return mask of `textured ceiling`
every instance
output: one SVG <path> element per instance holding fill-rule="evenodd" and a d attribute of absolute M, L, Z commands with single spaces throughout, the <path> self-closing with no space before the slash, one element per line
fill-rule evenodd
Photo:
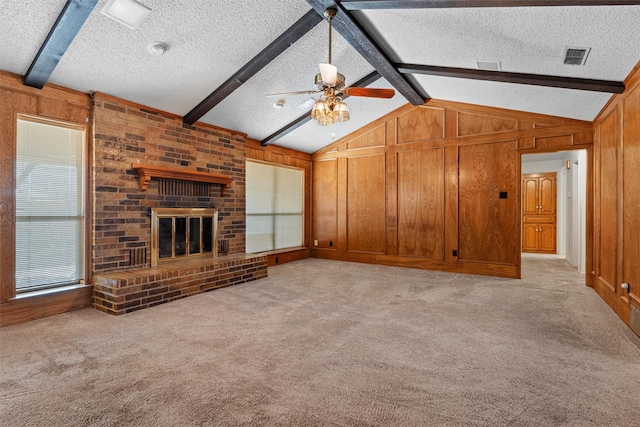
<path fill-rule="evenodd" d="M 278 97 L 267 97 L 268 94 L 308 90 L 315 90 L 314 77 L 319 72 L 318 63 L 327 61 L 328 49 L 326 45 L 328 34 L 328 24 L 323 21 L 229 96 L 211 111 L 202 117 L 202 121 L 233 129 L 243 126 L 242 131 L 248 133 L 250 137 L 262 140 L 275 131 L 272 124 L 280 122 L 282 126 L 304 114 L 304 110 L 296 107 L 310 97 L 311 95 L 285 96 L 285 107 L 281 109 L 272 108 Z M 346 77 L 346 84 L 352 83 L 373 71 L 373 67 L 360 57 L 354 49 L 341 38 L 336 38 L 333 44 L 332 61 Z M 325 42 L 318 45 L 317 40 Z"/>
<path fill-rule="evenodd" d="M 107 0 L 100 0 L 50 77 L 49 82 L 82 91 L 100 91 L 151 107 L 184 116 L 312 8 L 303 0 L 222 1 L 192 0 L 141 0 L 153 11 L 137 30 L 125 27 L 99 13 Z M 503 71 L 622 81 L 640 59 L 640 6 L 610 6 L 602 7 L 473 8 L 447 9 L 375 10 L 352 12 L 354 17 L 394 62 L 475 69 L 475 60 L 500 60 Z M 265 94 L 312 89 L 319 62 L 327 60 L 328 24 L 321 22 L 199 120 L 246 133 L 252 138 L 263 139 L 305 113 L 296 107 L 309 97 L 305 95 L 286 97 L 284 109 L 272 108 L 277 98 L 267 98 Z M 420 91 L 434 98 L 589 120 L 595 117 L 612 95 L 605 93 L 422 75 L 414 75 L 411 79 Z M 24 75 L 64 5 L 66 0 L 3 0 L 0 15 L 0 69 Z M 399 93 L 391 100 L 350 97 L 347 102 L 351 111 L 351 121 L 324 128 L 311 121 L 280 138 L 276 144 L 312 153 L 407 102 Z M 333 61 L 350 85 L 375 69 L 334 31 Z M 562 57 L 564 47 L 590 47 L 591 51 L 584 66 L 563 66 Z M 145 48 L 153 41 L 166 42 L 170 48 L 164 56 L 152 57 Z M 391 87 L 383 78 L 370 87 Z"/>
<path fill-rule="evenodd" d="M 374 10 L 357 12 L 356 16 L 373 33 L 377 33 L 378 43 L 391 47 L 387 52 L 397 62 L 469 68 L 476 68 L 475 60 L 488 60 L 501 61 L 502 71 L 613 80 L 623 80 L 640 58 L 640 6 L 610 6 L 606 7 L 538 7 L 516 8 L 477 8 L 398 10 Z M 592 49 L 584 66 L 571 66 L 562 64 L 564 47 L 588 47 Z"/>

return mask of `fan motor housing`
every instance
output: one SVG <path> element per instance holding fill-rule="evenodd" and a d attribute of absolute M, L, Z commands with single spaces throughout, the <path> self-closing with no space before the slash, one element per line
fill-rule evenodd
<path fill-rule="evenodd" d="M 337 73 L 337 81 L 334 87 L 332 88 L 334 88 L 336 92 L 341 91 L 345 86 L 345 78 L 343 74 Z M 328 86 L 323 82 L 321 73 L 318 73 L 315 77 L 315 85 L 318 90 L 321 91 L 325 90 Z"/>

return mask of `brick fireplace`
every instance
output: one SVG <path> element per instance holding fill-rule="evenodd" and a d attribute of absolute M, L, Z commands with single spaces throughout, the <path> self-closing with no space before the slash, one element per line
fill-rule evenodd
<path fill-rule="evenodd" d="M 92 98 L 94 145 L 93 172 L 93 237 L 91 258 L 94 289 L 93 304 L 96 309 L 115 314 L 121 314 L 213 289 L 245 282 L 266 276 L 266 256 L 245 256 L 245 135 L 209 126 L 192 126 L 183 124 L 181 118 L 96 92 Z M 151 266 L 151 208 L 204 208 L 217 210 L 218 241 L 222 242 L 226 253 Z M 158 173 L 143 177 L 139 169 L 142 164 L 156 171 L 172 171 L 175 175 L 165 176 Z"/>

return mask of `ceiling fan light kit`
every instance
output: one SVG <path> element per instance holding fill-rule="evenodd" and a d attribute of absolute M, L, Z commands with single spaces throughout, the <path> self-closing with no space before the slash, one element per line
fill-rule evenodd
<path fill-rule="evenodd" d="M 321 126 L 328 126 L 333 124 L 336 122 L 341 122 L 348 121 L 350 118 L 349 110 L 347 104 L 342 101 L 342 98 L 335 96 L 333 90 L 329 89 L 326 91 L 330 94 L 316 101 L 311 112 L 311 117 L 316 120 Z"/>
<path fill-rule="evenodd" d="M 378 98 L 392 98 L 395 94 L 394 89 L 373 89 L 354 87 L 345 87 L 345 76 L 337 72 L 337 67 L 331 63 L 332 53 L 332 21 L 338 10 L 331 8 L 325 10 L 324 16 L 329 20 L 329 39 L 328 62 L 319 64 L 320 72 L 315 77 L 314 83 L 317 90 L 311 91 L 307 91 L 291 92 L 283 94 L 272 94 L 266 96 L 298 95 L 305 94 L 322 93 L 321 97 L 313 103 L 313 107 L 311 110 L 311 117 L 323 126 L 328 126 L 338 122 L 344 122 L 350 120 L 350 114 L 349 109 L 340 94 L 347 96 L 360 96 Z"/>

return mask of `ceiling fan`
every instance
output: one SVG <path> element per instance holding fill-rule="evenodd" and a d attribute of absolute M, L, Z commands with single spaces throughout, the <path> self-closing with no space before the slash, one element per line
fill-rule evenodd
<path fill-rule="evenodd" d="M 320 72 L 315 77 L 315 90 L 310 90 L 284 93 L 272 94 L 266 95 L 269 97 L 277 97 L 293 95 L 312 94 L 321 93 L 320 99 L 316 100 L 311 111 L 311 117 L 316 120 L 320 125 L 327 126 L 331 125 L 335 122 L 341 122 L 349 120 L 350 117 L 348 108 L 339 95 L 356 96 L 378 98 L 392 98 L 395 94 L 394 89 L 385 89 L 354 87 L 345 87 L 345 76 L 337 72 L 337 67 L 331 63 L 332 35 L 332 21 L 338 10 L 333 8 L 329 8 L 325 10 L 324 15 L 329 21 L 329 45 L 328 62 L 319 64 Z"/>

